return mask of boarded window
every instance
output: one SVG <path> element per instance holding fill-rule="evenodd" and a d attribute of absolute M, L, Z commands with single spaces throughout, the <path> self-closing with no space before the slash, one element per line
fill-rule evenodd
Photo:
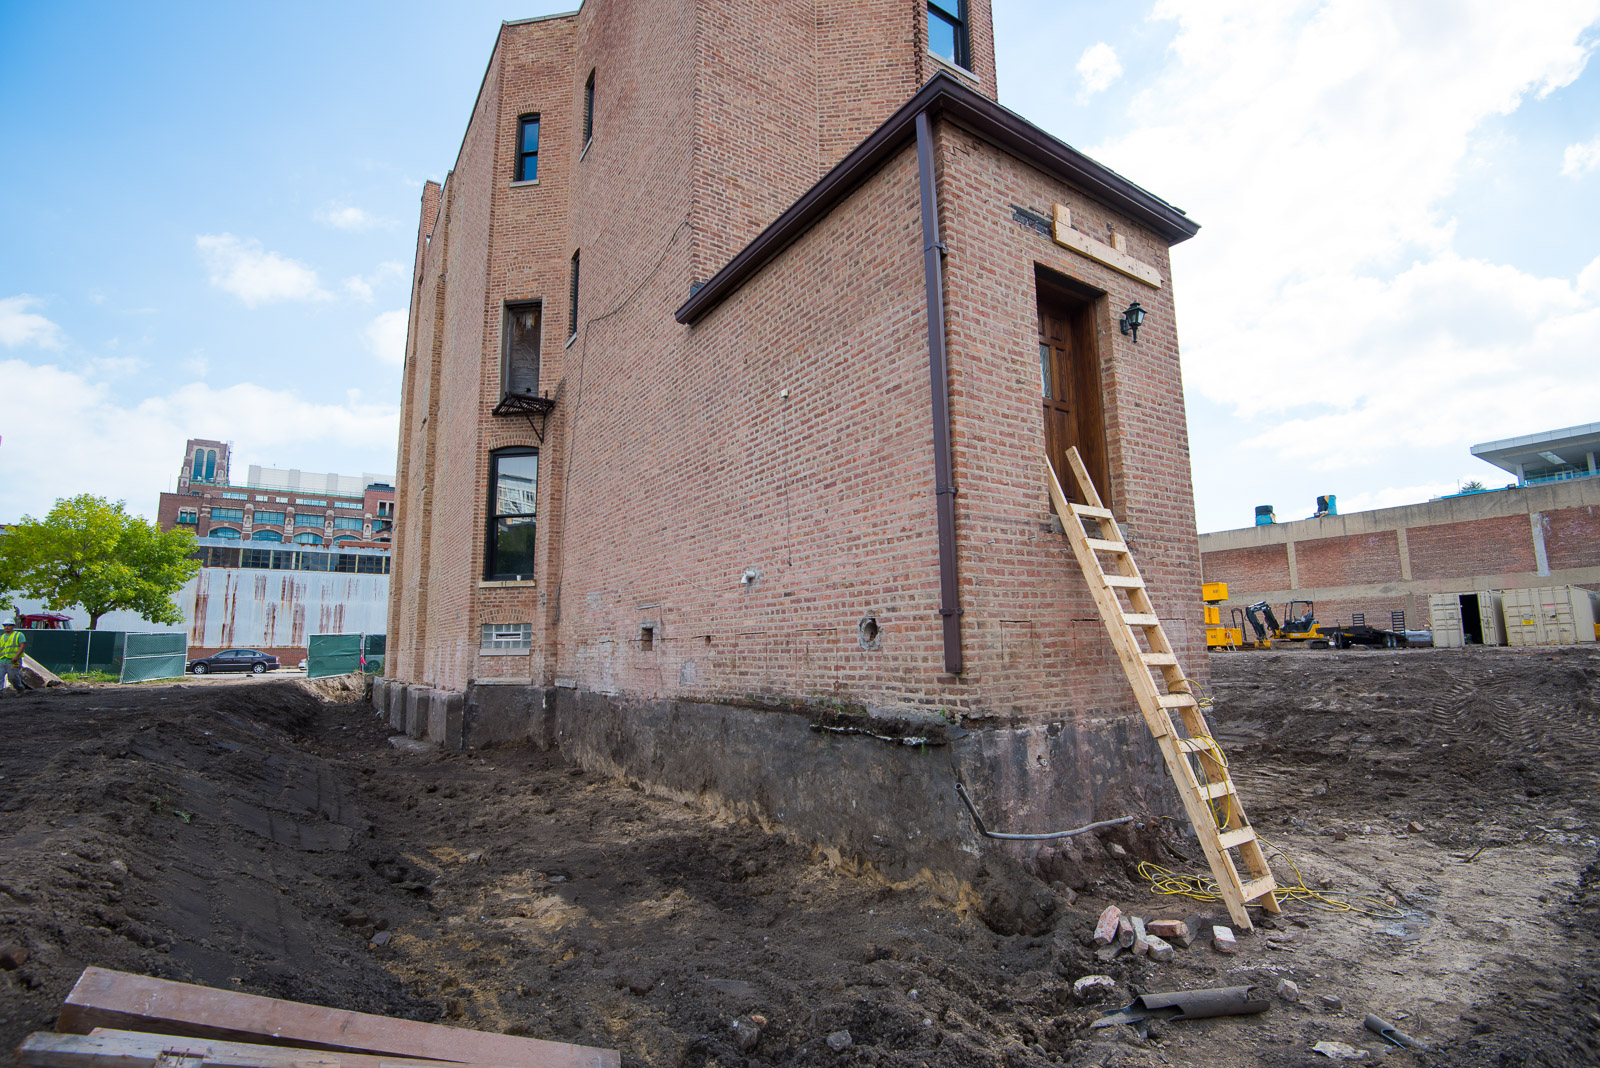
<path fill-rule="evenodd" d="M 504 346 L 502 365 L 502 393 L 507 396 L 538 396 L 540 360 L 541 307 L 538 303 L 507 305 L 503 332 Z"/>

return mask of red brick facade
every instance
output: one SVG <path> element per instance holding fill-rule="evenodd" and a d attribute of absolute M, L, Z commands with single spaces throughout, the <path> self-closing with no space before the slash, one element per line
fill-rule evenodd
<path fill-rule="evenodd" d="M 1176 237 L 1150 220 L 1179 217 L 1151 197 L 1144 209 L 1061 176 L 1072 151 L 1016 119 L 1013 147 L 935 117 L 932 146 L 943 243 L 962 674 L 945 674 L 917 148 L 902 141 L 757 270 L 687 325 L 674 312 L 887 122 L 936 73 L 972 108 L 996 93 L 988 3 L 970 2 L 973 72 L 950 72 L 925 50 L 925 5 L 882 0 L 790 5 L 593 0 L 574 15 L 504 25 L 453 171 L 423 196 L 404 382 L 388 675 L 448 691 L 491 678 L 629 697 L 735 702 L 776 700 L 951 711 L 1016 725 L 1133 715 L 1128 688 L 1043 488 L 1037 277 L 1058 274 L 1087 293 L 1099 363 L 1111 497 L 1190 675 L 1207 678 L 1198 613 L 1199 569 L 1168 251 Z M 512 445 L 539 449 L 535 578 L 511 583 L 485 581 L 491 451 Z M 549 416 L 498 415 L 505 305 L 541 303 L 540 391 L 555 402 Z M 1059 245 L 1030 223 L 1061 204 L 1093 239 L 1117 238 L 1162 280 L 1154 287 Z M 541 116 L 538 185 L 512 183 L 518 116 Z M 528 623 L 533 637 L 527 654 L 480 650 L 483 626 Z M 1117 315 L 1134 299 L 1150 314 L 1136 344 L 1117 329 Z M 581 144 L 585 86 L 594 73 L 594 140 Z M 568 334 L 573 253 L 581 264 L 576 330 Z"/>

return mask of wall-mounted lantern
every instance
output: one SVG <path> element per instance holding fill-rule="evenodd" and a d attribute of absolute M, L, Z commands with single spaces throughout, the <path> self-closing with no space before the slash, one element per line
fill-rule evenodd
<path fill-rule="evenodd" d="M 1132 339 L 1136 344 L 1138 331 L 1145 318 L 1145 311 L 1138 302 L 1134 300 L 1122 314 L 1119 323 L 1122 335 L 1132 335 Z"/>

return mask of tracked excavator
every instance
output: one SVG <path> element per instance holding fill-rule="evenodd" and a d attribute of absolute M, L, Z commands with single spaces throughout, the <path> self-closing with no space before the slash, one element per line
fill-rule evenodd
<path fill-rule="evenodd" d="M 1314 649 L 1326 649 L 1330 647 L 1330 639 L 1322 633 L 1316 620 L 1314 602 L 1297 600 L 1287 603 L 1285 613 L 1286 621 L 1281 624 L 1269 604 L 1263 600 L 1245 608 L 1244 613 L 1254 635 L 1254 643 L 1257 648 L 1270 648 L 1274 641 L 1304 643 Z M 1304 606 L 1304 613 L 1296 615 L 1297 606 Z"/>

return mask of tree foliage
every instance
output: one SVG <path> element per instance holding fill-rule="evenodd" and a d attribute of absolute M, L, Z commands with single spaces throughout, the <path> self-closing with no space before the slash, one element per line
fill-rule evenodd
<path fill-rule="evenodd" d="M 42 521 L 26 516 L 0 536 L 0 602 L 9 607 L 8 593 L 40 599 L 53 612 L 79 605 L 90 617 L 91 631 L 106 612 L 130 609 L 149 621 L 171 625 L 182 622 L 182 614 L 172 597 L 201 567 L 191 556 L 196 546 L 194 535 L 186 530 L 160 531 L 155 525 L 126 512 L 124 502 L 113 503 L 86 493 L 58 501 Z"/>

